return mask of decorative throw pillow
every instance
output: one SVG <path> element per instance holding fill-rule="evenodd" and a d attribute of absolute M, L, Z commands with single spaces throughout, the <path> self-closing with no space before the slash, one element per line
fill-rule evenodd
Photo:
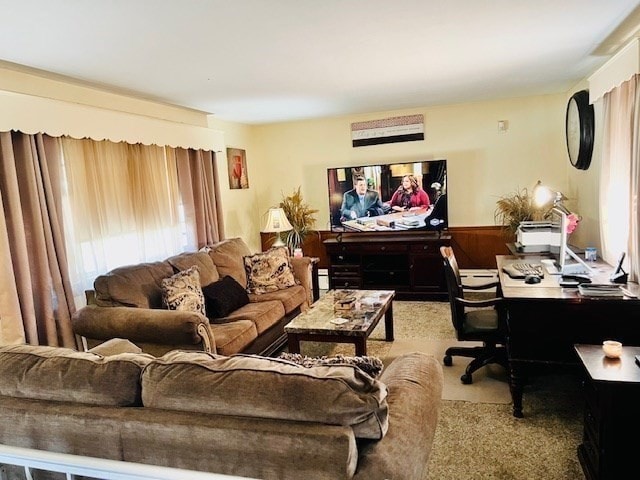
<path fill-rule="evenodd" d="M 247 292 L 257 294 L 271 292 L 297 285 L 290 265 L 288 247 L 272 247 L 268 251 L 244 257 L 244 264 L 247 277 Z"/>
<path fill-rule="evenodd" d="M 161 284 L 163 304 L 170 310 L 177 310 L 195 312 L 205 315 L 205 303 L 200 281 L 199 268 L 194 265 L 188 269 L 179 272 L 168 278 L 163 279 Z"/>
<path fill-rule="evenodd" d="M 279 358 L 295 363 L 308 368 L 324 365 L 351 365 L 355 366 L 373 378 L 377 378 L 383 370 L 383 363 L 378 357 L 370 356 L 358 356 L 352 357 L 348 356 L 338 355 L 331 357 L 324 356 L 320 357 L 310 357 L 294 353 L 281 352 Z"/>
<path fill-rule="evenodd" d="M 246 291 L 233 277 L 226 275 L 221 280 L 212 283 L 202 288 L 205 300 L 206 311 L 209 318 L 218 318 L 225 317 L 239 308 L 249 303 L 249 298 Z"/>

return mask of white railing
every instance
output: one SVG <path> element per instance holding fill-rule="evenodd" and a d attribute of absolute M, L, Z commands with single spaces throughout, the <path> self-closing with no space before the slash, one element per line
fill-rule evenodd
<path fill-rule="evenodd" d="M 31 469 L 39 469 L 66 474 L 67 480 L 73 480 L 75 475 L 80 475 L 107 480 L 228 480 L 246 478 L 213 473 L 202 472 L 113 460 L 51 452 L 40 450 L 9 446 L 0 444 L 0 466 L 4 464 L 24 467 L 26 479 L 31 480 Z"/>

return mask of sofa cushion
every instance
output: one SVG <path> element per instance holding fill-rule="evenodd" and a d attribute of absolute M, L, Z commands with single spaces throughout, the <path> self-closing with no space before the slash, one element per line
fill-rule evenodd
<path fill-rule="evenodd" d="M 243 261 L 243 257 L 251 254 L 251 252 L 242 238 L 237 237 L 230 239 L 224 240 L 215 244 L 204 247 L 201 250 L 208 252 L 217 268 L 220 276 L 230 275 L 244 287 L 247 285 L 247 280 Z"/>
<path fill-rule="evenodd" d="M 0 347 L 0 395 L 14 397 L 108 406 L 128 406 L 141 405 L 141 394 L 140 375 L 143 367 L 153 359 L 150 355 L 126 353 L 105 357 L 89 352 L 80 352 L 65 348 L 43 346 L 17 345 Z"/>
<path fill-rule="evenodd" d="M 206 311 L 207 316 L 212 319 L 225 317 L 235 310 L 249 303 L 249 298 L 246 291 L 233 277 L 227 275 L 220 280 L 204 286 L 202 289 L 205 299 Z"/>
<path fill-rule="evenodd" d="M 162 292 L 163 304 L 170 310 L 174 310 L 196 312 L 205 315 L 205 305 L 203 293 L 200 283 L 200 279 L 198 267 L 194 265 L 188 269 L 177 273 L 162 281 Z"/>
<path fill-rule="evenodd" d="M 258 334 L 261 334 L 280 321 L 285 315 L 284 305 L 280 301 L 271 300 L 273 301 L 256 302 L 252 302 L 236 310 L 224 318 L 212 320 L 214 323 L 235 321 L 245 319 L 252 321 L 256 326 Z"/>
<path fill-rule="evenodd" d="M 287 247 L 273 247 L 267 251 L 244 257 L 244 264 L 247 277 L 247 290 L 249 293 L 260 294 L 281 290 L 296 285 L 295 279 L 289 261 L 289 256 Z"/>
<path fill-rule="evenodd" d="M 231 355 L 242 351 L 250 345 L 258 336 L 256 325 L 252 320 L 238 320 L 226 323 L 210 325 L 210 330 L 215 340 L 216 352 L 221 355 Z"/>
<path fill-rule="evenodd" d="M 162 309 L 162 294 L 161 283 L 163 279 L 171 276 L 174 272 L 170 264 L 166 262 L 154 262 L 116 268 L 105 275 L 98 276 L 94 282 L 95 297 L 97 306 L 117 306 Z"/>
<path fill-rule="evenodd" d="M 220 276 L 209 254 L 205 252 L 187 252 L 171 257 L 166 260 L 174 269 L 175 273 L 186 270 L 192 266 L 197 265 L 200 273 L 200 281 L 201 285 L 208 285 L 219 280 Z"/>
<path fill-rule="evenodd" d="M 275 300 L 280 301 L 283 305 L 287 314 L 291 313 L 293 310 L 306 304 L 307 298 L 307 293 L 304 287 L 300 285 L 294 285 L 294 286 L 284 289 L 261 294 L 248 294 L 248 297 L 251 302 L 256 302 L 271 301 Z"/>
<path fill-rule="evenodd" d="M 142 374 L 143 402 L 145 406 L 171 410 L 189 411 L 214 414 L 302 421 L 333 425 L 351 426 L 357 438 L 382 439 L 388 427 L 387 389 L 385 385 L 364 373 L 357 367 L 345 365 L 306 368 L 286 361 L 251 355 L 237 355 L 226 357 L 197 352 L 185 352 L 173 351 L 147 365 Z"/>

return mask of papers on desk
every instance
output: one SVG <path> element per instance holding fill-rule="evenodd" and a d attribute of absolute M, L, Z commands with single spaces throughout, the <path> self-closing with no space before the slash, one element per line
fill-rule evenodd
<path fill-rule="evenodd" d="M 624 293 L 619 285 L 607 284 L 589 284 L 583 283 L 578 286 L 579 292 L 581 295 L 591 297 L 623 297 Z"/>

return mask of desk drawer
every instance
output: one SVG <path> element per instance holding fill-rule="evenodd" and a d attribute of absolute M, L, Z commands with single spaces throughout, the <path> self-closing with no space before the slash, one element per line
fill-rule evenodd
<path fill-rule="evenodd" d="M 598 472 L 600 467 L 600 449 L 598 444 L 594 442 L 592 438 L 587 435 L 586 434 L 581 445 L 583 453 L 587 462 L 591 468 L 593 472 Z"/>
<path fill-rule="evenodd" d="M 332 276 L 359 276 L 360 269 L 360 265 L 342 265 L 338 264 L 336 265 L 332 265 Z"/>
<path fill-rule="evenodd" d="M 359 265 L 360 261 L 360 256 L 355 254 L 344 252 L 346 253 L 336 253 L 331 255 L 331 261 L 332 265 L 347 265 L 351 264 L 351 265 L 355 264 Z"/>
<path fill-rule="evenodd" d="M 360 252 L 365 253 L 381 254 L 390 253 L 403 253 L 408 251 L 408 247 L 406 244 L 394 243 L 389 243 L 385 244 L 373 244 L 369 245 L 363 244 L 360 248 Z"/>
<path fill-rule="evenodd" d="M 360 277 L 338 276 L 333 276 L 331 279 L 331 285 L 333 289 L 341 289 L 354 288 L 358 289 L 362 287 L 362 282 Z"/>
<path fill-rule="evenodd" d="M 597 446 L 600 445 L 600 424 L 594 411 L 590 410 L 587 406 L 584 413 L 584 438 L 589 440 L 589 442 Z"/>
<path fill-rule="evenodd" d="M 342 254 L 357 254 L 361 251 L 360 244 L 347 244 L 341 243 L 343 244 L 325 244 L 327 253 L 331 255 Z"/>
<path fill-rule="evenodd" d="M 389 287 L 389 288 L 401 286 L 409 286 L 409 272 L 405 270 L 390 270 L 388 271 L 368 271 L 365 277 L 365 284 L 369 287 Z"/>
<path fill-rule="evenodd" d="M 598 393 L 592 382 L 584 381 L 583 384 L 583 393 L 585 401 L 585 414 L 588 413 L 594 418 L 594 422 L 599 424 L 601 420 L 601 411 L 600 402 L 598 397 Z"/>
<path fill-rule="evenodd" d="M 436 255 L 440 257 L 440 252 L 439 250 L 442 245 L 446 245 L 444 243 L 436 242 L 431 243 L 419 244 L 410 244 L 410 252 L 412 253 L 427 254 L 431 254 Z"/>

